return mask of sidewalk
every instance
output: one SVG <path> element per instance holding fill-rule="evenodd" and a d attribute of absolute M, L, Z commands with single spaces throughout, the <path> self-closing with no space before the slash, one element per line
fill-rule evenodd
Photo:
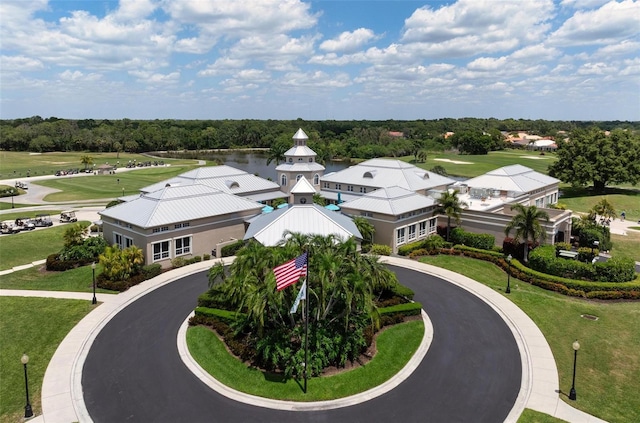
<path fill-rule="evenodd" d="M 437 276 L 449 281 L 476 295 L 492 307 L 505 321 L 511 329 L 520 350 L 523 371 L 521 389 L 513 409 L 506 421 L 515 422 L 526 407 L 574 423 L 602 423 L 602 420 L 575 409 L 560 399 L 557 368 L 550 348 L 542 333 L 528 316 L 507 298 L 485 286 L 454 272 L 402 258 L 383 256 L 384 262 Z M 38 423 L 51 422 L 92 422 L 83 401 L 81 381 L 83 365 L 92 343 L 104 326 L 120 311 L 133 301 L 162 286 L 188 275 L 207 269 L 212 263 L 205 261 L 167 272 L 117 295 L 100 294 L 96 297 L 102 304 L 90 313 L 76 325 L 60 344 L 46 370 L 42 388 L 42 406 L 43 414 L 31 420 Z M 0 290 L 0 295 L 23 296 L 36 296 L 58 298 L 91 299 L 93 294 L 41 291 Z M 184 339 L 177 339 L 184 363 L 200 377 L 204 377 L 189 365 L 189 359 Z M 272 401 L 264 401 L 263 407 L 273 406 Z M 234 259 L 227 258 L 226 263 Z M 242 395 L 237 400 L 242 401 Z"/>

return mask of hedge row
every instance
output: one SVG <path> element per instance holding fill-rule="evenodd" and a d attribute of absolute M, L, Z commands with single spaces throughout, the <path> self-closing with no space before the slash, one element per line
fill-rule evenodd
<path fill-rule="evenodd" d="M 499 266 L 516 278 L 539 287 L 571 296 L 606 300 L 613 299 L 640 299 L 640 279 L 637 274 L 633 281 L 627 282 L 595 282 L 570 279 L 555 276 L 533 270 L 514 259 L 509 263 L 504 259 L 504 255 L 496 252 L 479 250 L 464 246 L 456 246 L 451 249 L 441 249 L 440 254 L 460 255 L 483 260 L 490 261 Z"/>
<path fill-rule="evenodd" d="M 620 259 L 614 258 L 610 259 L 605 262 L 597 262 L 594 264 L 578 260 L 568 259 L 556 256 L 556 248 L 552 245 L 538 247 L 529 255 L 529 267 L 532 269 L 542 273 L 572 279 L 583 279 L 588 281 L 611 282 L 619 283 L 632 281 L 636 278 L 634 261 L 630 259 Z"/>
<path fill-rule="evenodd" d="M 488 234 L 479 234 L 465 231 L 461 228 L 457 227 L 450 232 L 450 241 L 455 244 L 460 244 L 475 248 L 486 250 L 491 250 L 495 245 L 495 237 Z"/>
<path fill-rule="evenodd" d="M 228 324 L 232 324 L 238 317 L 242 313 L 225 310 L 214 308 L 202 307 L 200 306 L 195 308 L 195 315 L 199 315 L 207 318 L 211 318 L 219 320 Z"/>
<path fill-rule="evenodd" d="M 403 245 L 398 248 L 398 254 L 402 256 L 406 256 L 410 255 L 412 251 L 420 249 L 431 250 L 444 248 L 447 246 L 452 244 L 448 243 L 439 235 L 432 235 L 427 238 L 423 240 Z"/>
<path fill-rule="evenodd" d="M 54 253 L 47 257 L 45 266 L 47 271 L 66 271 L 93 263 L 97 259 L 93 258 L 85 258 L 77 260 L 60 260 L 59 253 Z"/>

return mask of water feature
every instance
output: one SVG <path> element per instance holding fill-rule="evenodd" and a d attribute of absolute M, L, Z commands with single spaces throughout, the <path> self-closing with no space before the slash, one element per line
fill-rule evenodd
<path fill-rule="evenodd" d="M 231 151 L 227 152 L 211 151 L 205 151 L 197 153 L 197 158 L 202 160 L 215 161 L 233 167 L 269 180 L 277 180 L 276 168 L 277 164 L 273 161 L 267 166 L 268 154 L 252 151 Z M 330 161 L 324 165 L 326 174 L 344 169 L 350 166 L 351 162 L 335 161 Z"/>

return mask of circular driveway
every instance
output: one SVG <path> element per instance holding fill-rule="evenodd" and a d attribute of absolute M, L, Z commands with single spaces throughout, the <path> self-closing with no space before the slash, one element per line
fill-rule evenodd
<path fill-rule="evenodd" d="M 415 290 L 415 300 L 421 302 L 433 324 L 434 337 L 426 357 L 413 374 L 395 389 L 379 397 L 355 406 L 330 410 L 308 411 L 287 411 L 267 409 L 233 401 L 213 391 L 194 376 L 183 363 L 178 353 L 176 337 L 181 324 L 195 306 L 198 295 L 207 289 L 206 272 L 197 273 L 161 287 L 140 298 L 115 315 L 96 337 L 86 358 L 82 374 L 82 386 L 85 405 L 94 422 L 179 422 L 232 422 L 379 422 L 397 421 L 416 422 L 503 422 L 514 405 L 521 387 L 522 368 L 518 347 L 510 329 L 493 309 L 473 294 L 437 277 L 405 268 L 391 266 L 403 284 Z"/>

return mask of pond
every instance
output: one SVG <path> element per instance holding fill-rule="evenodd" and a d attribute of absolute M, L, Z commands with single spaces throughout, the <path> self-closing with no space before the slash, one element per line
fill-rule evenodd
<path fill-rule="evenodd" d="M 233 167 L 269 180 L 277 180 L 276 170 L 277 164 L 273 161 L 267 167 L 267 152 L 263 153 L 252 151 L 231 151 L 227 152 L 215 151 L 202 151 L 198 152 L 173 153 L 162 155 L 165 157 L 184 158 L 188 155 L 189 158 L 211 161 L 215 161 Z M 330 161 L 324 165 L 326 174 L 348 168 L 352 162 L 344 161 Z"/>

